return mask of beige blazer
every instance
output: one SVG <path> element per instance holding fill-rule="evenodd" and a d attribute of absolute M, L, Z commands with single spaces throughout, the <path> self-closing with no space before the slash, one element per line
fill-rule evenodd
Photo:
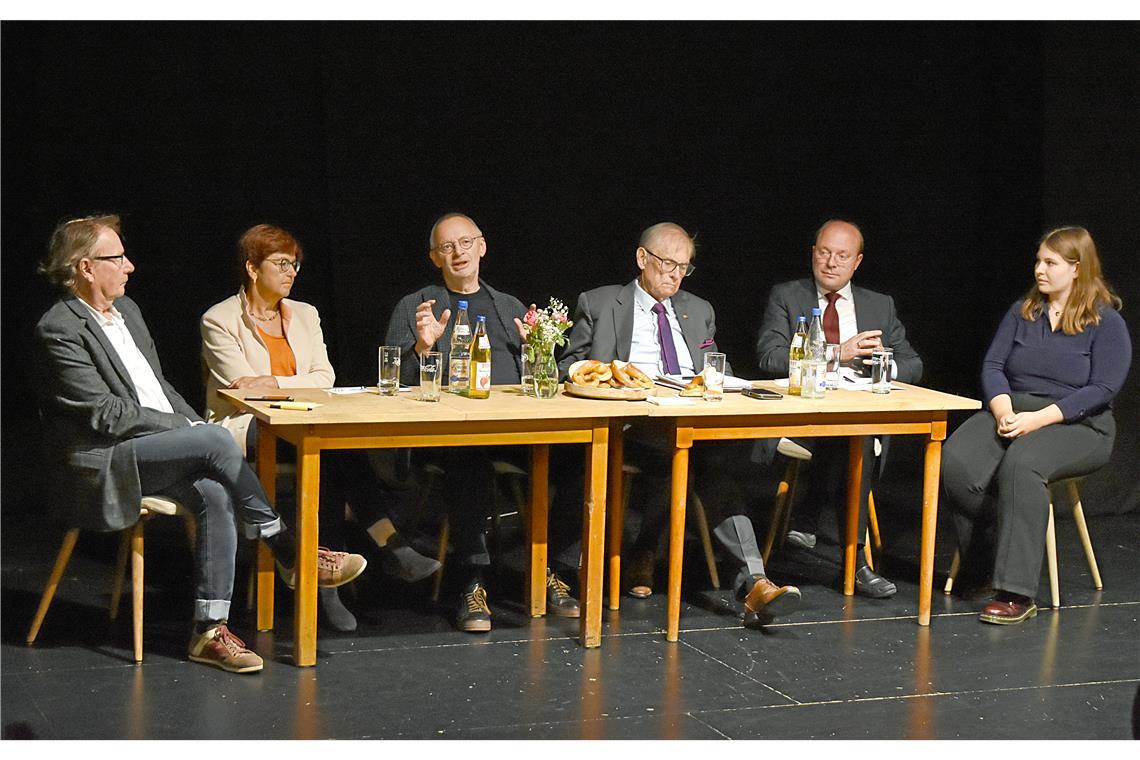
<path fill-rule="evenodd" d="M 227 387 L 237 377 L 270 375 L 270 354 L 248 312 L 244 290 L 238 293 L 211 307 L 201 318 L 202 355 L 206 371 L 206 404 L 208 421 L 220 423 L 232 433 L 241 448 L 245 450 L 246 436 L 252 415 L 238 414 L 236 409 L 216 394 L 217 389 Z M 296 359 L 297 375 L 276 377 L 280 388 L 328 388 L 334 385 L 335 373 L 329 361 L 317 309 L 305 303 L 283 298 L 280 304 L 285 334 Z"/>

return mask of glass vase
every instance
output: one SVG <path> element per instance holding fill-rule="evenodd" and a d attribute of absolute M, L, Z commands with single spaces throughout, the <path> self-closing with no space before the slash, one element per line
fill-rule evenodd
<path fill-rule="evenodd" d="M 534 395 L 540 399 L 548 399 L 553 398 L 558 394 L 559 386 L 559 374 L 557 364 L 553 355 L 540 355 L 536 356 L 532 366 L 533 372 L 533 382 Z"/>

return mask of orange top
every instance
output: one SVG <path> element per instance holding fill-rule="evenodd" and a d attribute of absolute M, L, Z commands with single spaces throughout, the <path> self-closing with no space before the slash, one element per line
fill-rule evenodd
<path fill-rule="evenodd" d="M 273 376 L 292 376 L 297 374 L 297 368 L 295 356 L 286 338 L 269 335 L 258 326 L 258 331 L 268 350 L 270 357 L 270 371 Z"/>

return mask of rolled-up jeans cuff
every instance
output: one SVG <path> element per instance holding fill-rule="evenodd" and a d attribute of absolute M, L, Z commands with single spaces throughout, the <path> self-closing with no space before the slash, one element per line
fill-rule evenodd
<path fill-rule="evenodd" d="M 270 522 L 264 523 L 246 524 L 243 530 L 245 538 L 250 539 L 262 539 L 270 537 L 282 532 L 285 528 L 283 520 L 279 517 Z"/>
<path fill-rule="evenodd" d="M 194 617 L 195 621 L 209 620 L 211 621 L 224 620 L 228 619 L 231 604 L 230 600 L 205 600 L 200 599 L 195 600 Z"/>

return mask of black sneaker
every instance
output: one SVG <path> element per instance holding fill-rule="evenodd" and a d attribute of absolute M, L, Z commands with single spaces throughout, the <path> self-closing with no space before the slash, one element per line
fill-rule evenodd
<path fill-rule="evenodd" d="M 475 581 L 460 596 L 456 616 L 456 627 L 460 630 L 468 632 L 489 632 L 491 628 L 491 612 L 487 603 L 487 593 L 481 582 Z"/>
<path fill-rule="evenodd" d="M 547 611 L 559 617 L 574 618 L 580 618 L 580 603 L 569 594 L 569 586 L 548 568 L 547 573 L 546 591 L 547 599 Z"/>

